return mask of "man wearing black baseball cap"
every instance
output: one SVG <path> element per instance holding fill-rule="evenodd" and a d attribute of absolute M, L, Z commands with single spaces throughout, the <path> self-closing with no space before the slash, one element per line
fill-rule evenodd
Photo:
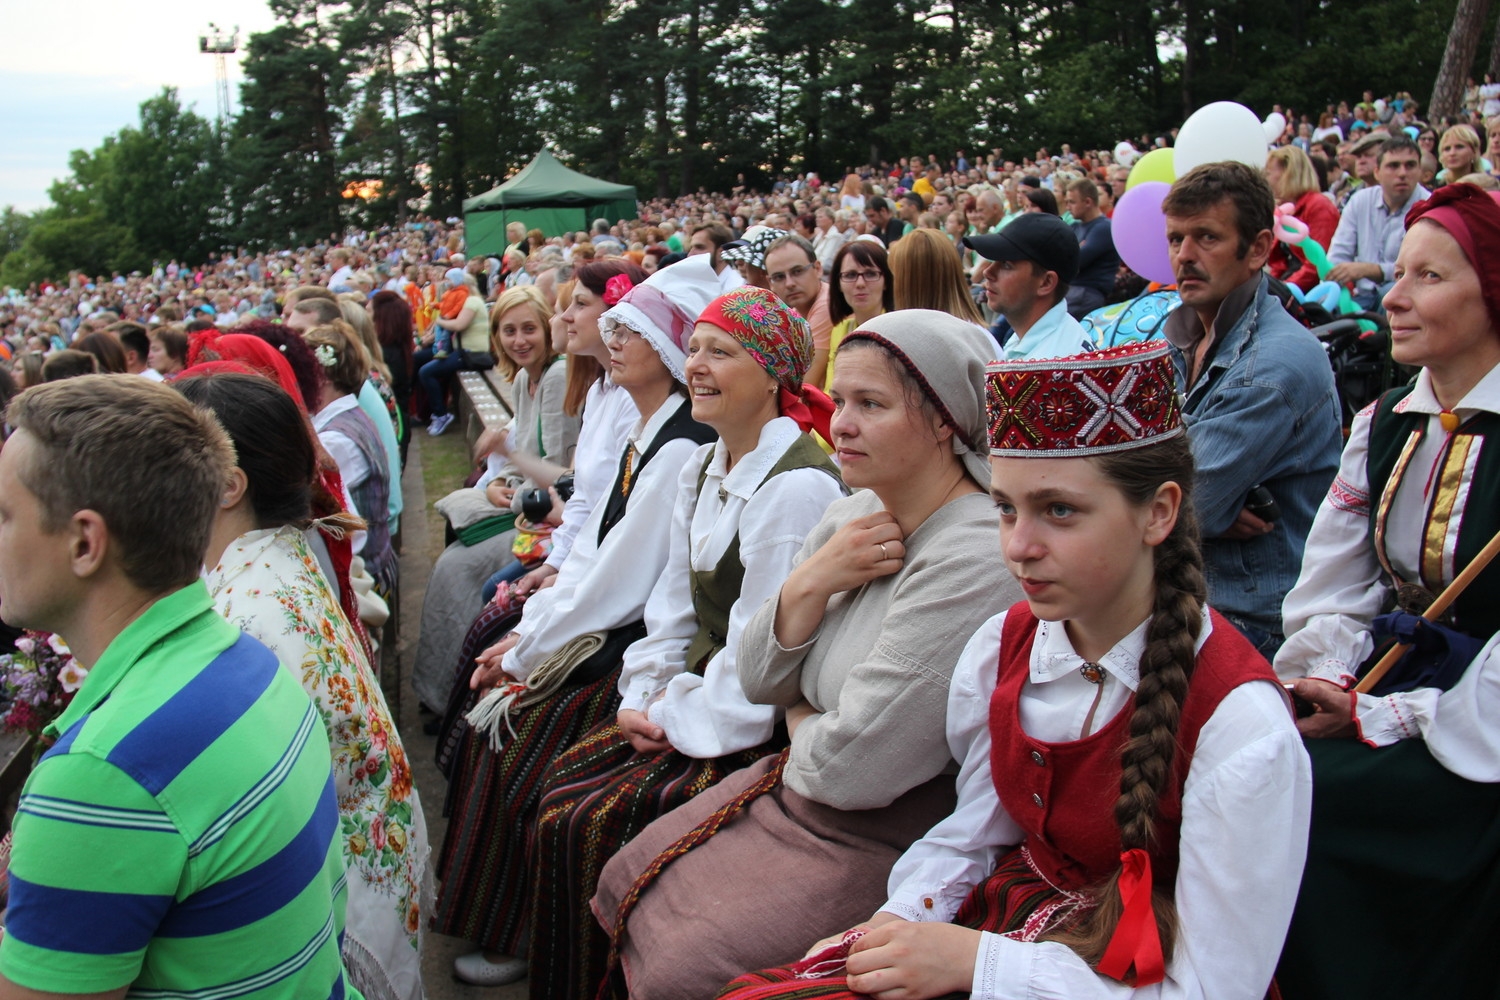
<path fill-rule="evenodd" d="M 1080 245 L 1072 230 L 1055 215 L 1028 212 L 1017 217 L 997 233 L 964 237 L 963 243 L 988 262 L 981 271 L 988 306 L 1001 315 L 991 332 L 1001 347 L 1001 359 L 1008 360 L 1070 356 L 1095 349 L 1082 328 L 1068 313 L 1066 298 L 1069 282 L 1077 275 Z"/>

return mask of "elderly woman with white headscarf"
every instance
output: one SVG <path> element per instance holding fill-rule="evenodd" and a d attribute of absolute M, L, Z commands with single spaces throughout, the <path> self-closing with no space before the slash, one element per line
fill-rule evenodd
<path fill-rule="evenodd" d="M 514 957 L 527 937 L 534 873 L 526 858 L 542 777 L 554 759 L 592 728 L 614 719 L 619 702 L 618 683 L 624 649 L 644 634 L 643 616 L 648 595 L 667 562 L 679 476 L 690 455 L 717 435 L 692 417 L 683 373 L 685 350 L 696 317 L 719 294 L 718 278 L 706 257 L 687 260 L 634 287 L 620 274 L 607 281 L 602 327 L 610 330 L 610 380 L 630 394 L 641 417 L 626 439 L 615 479 L 581 528 L 553 586 L 530 596 L 516 630 L 480 655 L 471 686 L 488 692 L 471 713 L 450 791 L 448 832 L 438 866 L 443 882 L 434 917 L 434 930 L 475 940 L 481 949 L 455 961 L 458 978 L 479 985 L 498 985 L 524 976 L 526 960 Z"/>

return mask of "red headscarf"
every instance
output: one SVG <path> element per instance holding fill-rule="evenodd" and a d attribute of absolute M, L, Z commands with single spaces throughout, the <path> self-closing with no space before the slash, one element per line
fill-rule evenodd
<path fill-rule="evenodd" d="M 790 417 L 806 432 L 815 430 L 826 440 L 831 441 L 830 426 L 833 404 L 820 389 L 802 381 L 812 360 L 813 352 L 810 327 L 802 317 L 769 291 L 747 284 L 713 300 L 699 316 L 696 322 L 712 324 L 737 339 L 746 350 L 779 384 L 779 407 L 781 414 Z"/>
<path fill-rule="evenodd" d="M 1479 276 L 1482 296 L 1494 328 L 1500 332 L 1500 197 L 1469 183 L 1454 183 L 1437 189 L 1429 198 L 1414 205 L 1406 217 L 1407 231 L 1418 221 L 1423 219 L 1438 224 L 1454 238 Z"/>
<path fill-rule="evenodd" d="M 264 340 L 248 334 L 221 333 L 216 330 L 205 330 L 193 334 L 190 339 L 187 359 L 189 368 L 211 361 L 233 361 L 242 363 L 244 370 L 273 379 L 285 390 L 305 413 L 307 408 L 291 366 L 279 352 Z"/>
<path fill-rule="evenodd" d="M 348 513 L 343 501 L 344 490 L 340 472 L 314 431 L 292 368 L 280 352 L 258 337 L 241 334 L 221 334 L 217 331 L 201 331 L 192 337 L 189 350 L 190 366 L 176 377 L 182 378 L 231 372 L 256 375 L 276 381 L 301 409 L 318 459 L 317 470 L 318 479 L 313 498 L 314 517 L 320 519 Z M 374 658 L 374 647 L 358 613 L 357 597 L 350 580 L 353 551 L 351 535 L 342 530 L 331 530 L 319 524 L 333 566 L 342 609 L 369 656 Z"/>

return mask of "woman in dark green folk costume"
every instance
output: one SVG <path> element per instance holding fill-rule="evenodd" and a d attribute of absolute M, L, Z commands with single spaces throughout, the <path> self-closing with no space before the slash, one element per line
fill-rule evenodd
<path fill-rule="evenodd" d="M 803 319 L 771 293 L 748 285 L 718 298 L 701 314 L 691 334 L 683 367 L 694 418 L 716 430 L 720 439 L 702 447 L 685 464 L 679 479 L 670 555 L 645 609 L 646 636 L 626 650 L 620 684 L 622 700 L 616 722 L 597 728 L 556 761 L 546 777 L 532 854 L 537 870 L 530 954 L 530 996 L 555 1000 L 593 1000 L 604 973 L 608 944 L 589 907 L 600 870 L 618 848 L 651 822 L 738 770 L 787 745 L 778 707 L 750 703 L 736 672 L 742 631 L 752 615 L 782 587 L 806 536 L 845 490 L 831 461 L 808 433 L 815 423 L 801 386 L 813 354 L 810 329 Z"/>
<path fill-rule="evenodd" d="M 1455 183 L 1413 207 L 1385 306 L 1390 317 L 1393 360 L 1422 368 L 1414 384 L 1388 393 L 1356 417 L 1337 477 L 1309 535 L 1302 575 L 1284 604 L 1286 643 L 1275 659 L 1276 670 L 1315 711 L 1299 722 L 1314 763 L 1314 810 L 1307 870 L 1277 980 L 1287 998 L 1500 997 L 1500 976 L 1491 949 L 1500 931 L 1500 652 L 1494 639 L 1500 623 L 1500 563 L 1491 564 L 1465 589 L 1436 627 L 1418 623 L 1417 616 L 1463 571 L 1500 529 L 1500 445 L 1487 442 L 1500 434 L 1500 205 L 1478 187 Z M 1389 634 L 1417 639 L 1417 648 L 1364 694 L 1351 690 Z"/>

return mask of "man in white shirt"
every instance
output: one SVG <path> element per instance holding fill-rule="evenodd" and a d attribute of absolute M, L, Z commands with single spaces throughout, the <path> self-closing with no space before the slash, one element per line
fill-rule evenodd
<path fill-rule="evenodd" d="M 1080 251 L 1077 238 L 1061 218 L 1043 213 L 1026 213 L 1017 217 L 999 233 L 964 237 L 963 244 L 987 261 L 982 270 L 987 305 L 1000 316 L 991 332 L 1001 347 L 1001 358 L 1007 360 L 1071 356 L 1094 349 L 1079 323 L 1068 313 L 1066 298 L 1069 283 L 1076 275 Z"/>

